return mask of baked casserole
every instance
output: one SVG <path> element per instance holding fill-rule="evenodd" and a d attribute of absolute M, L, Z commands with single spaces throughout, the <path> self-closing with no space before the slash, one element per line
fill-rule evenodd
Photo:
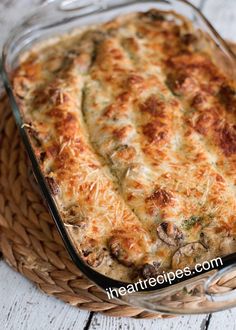
<path fill-rule="evenodd" d="M 195 263 L 236 252 L 235 238 L 236 230 L 236 201 L 235 197 L 236 173 L 236 85 L 219 69 L 206 48 L 201 47 L 201 35 L 195 31 L 187 20 L 172 12 L 166 13 L 154 9 L 147 12 L 124 15 L 106 23 L 81 29 L 39 45 L 24 55 L 13 77 L 14 90 L 32 144 L 44 175 L 70 237 L 84 261 L 99 272 L 109 277 L 127 282 L 131 282 L 138 278 L 148 278 L 166 271 L 193 267 Z"/>

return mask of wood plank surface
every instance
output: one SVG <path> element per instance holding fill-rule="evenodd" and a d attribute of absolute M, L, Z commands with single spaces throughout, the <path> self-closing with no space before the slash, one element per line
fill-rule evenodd
<path fill-rule="evenodd" d="M 83 329 L 87 322 L 89 316 L 89 312 L 80 310 L 54 298 L 46 295 L 38 290 L 35 286 L 22 276 L 15 272 L 3 262 L 0 262 L 0 329 L 3 330 L 44 330 L 58 329 L 62 330 L 73 329 Z"/>

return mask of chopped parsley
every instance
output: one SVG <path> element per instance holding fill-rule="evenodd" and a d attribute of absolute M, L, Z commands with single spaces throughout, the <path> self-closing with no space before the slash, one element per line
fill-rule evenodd
<path fill-rule="evenodd" d="M 183 225 L 182 225 L 184 229 L 188 230 L 192 228 L 194 225 L 203 221 L 203 217 L 201 216 L 191 216 L 191 217 L 185 220 L 184 219 Z"/>

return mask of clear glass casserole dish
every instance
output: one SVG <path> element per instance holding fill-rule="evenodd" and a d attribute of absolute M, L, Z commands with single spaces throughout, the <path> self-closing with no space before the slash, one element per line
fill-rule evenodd
<path fill-rule="evenodd" d="M 236 60 L 234 55 L 225 43 L 209 23 L 197 9 L 186 1 L 182 0 L 130 1 L 82 1 L 54 0 L 39 8 L 37 12 L 13 30 L 3 49 L 2 64 L 1 69 L 5 86 L 20 133 L 31 161 L 34 173 L 47 203 L 51 214 L 69 252 L 77 267 L 91 280 L 106 292 L 111 288 L 121 289 L 129 284 L 111 279 L 97 272 L 82 261 L 74 246 L 64 225 L 41 170 L 25 129 L 24 124 L 11 84 L 12 73 L 16 67 L 20 56 L 38 42 L 83 26 L 107 21 L 124 13 L 143 11 L 154 8 L 164 11 L 173 11 L 191 20 L 195 28 L 202 37 L 202 46 L 210 47 L 216 61 L 221 58 L 221 69 L 228 75 L 235 77 Z M 171 285 L 167 283 L 159 283 L 156 287 L 149 286 L 138 292 L 123 294 L 124 290 L 118 291 L 120 300 L 132 305 L 163 313 L 178 314 L 208 313 L 236 306 L 236 298 L 234 294 L 236 270 L 235 254 L 222 258 L 223 263 L 215 265 L 215 269 L 202 269 L 201 272 L 174 279 Z"/>

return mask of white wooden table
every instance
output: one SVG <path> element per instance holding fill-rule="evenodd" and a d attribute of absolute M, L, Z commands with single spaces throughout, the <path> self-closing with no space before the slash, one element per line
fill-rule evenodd
<path fill-rule="evenodd" d="M 188 329 L 214 330 L 221 329 L 227 329 L 231 330 L 236 329 L 236 309 L 229 310 L 214 314 L 194 316 L 181 316 L 175 319 L 161 320 L 136 320 L 130 319 L 105 317 L 100 314 L 81 311 L 64 303 L 42 293 L 31 283 L 6 265 L 4 261 L 0 261 L 0 330 L 39 330 L 44 329 L 48 330 L 63 329 L 76 330 L 85 329 L 96 330 L 100 329 L 105 330 L 118 330 L 123 329 L 132 330 L 147 329 L 152 330 L 160 329 L 164 330 L 175 329 L 183 330 Z M 194 4 L 200 7 L 223 37 L 236 41 L 236 0 L 191 0 Z M 0 0 L 0 48 L 14 22 L 19 19 L 19 13 L 27 13 L 44 0 Z"/>

